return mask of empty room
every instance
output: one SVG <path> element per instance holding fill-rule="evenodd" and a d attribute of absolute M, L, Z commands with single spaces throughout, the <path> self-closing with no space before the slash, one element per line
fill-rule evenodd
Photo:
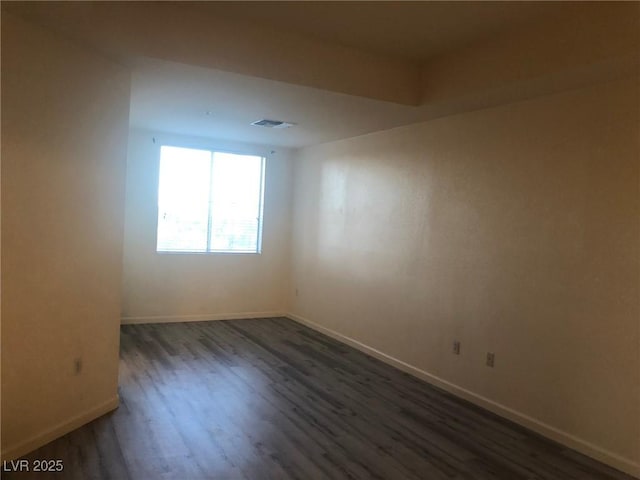
<path fill-rule="evenodd" d="M 640 2 L 136 2 L 1 2 L 1 477 L 6 479 L 223 480 L 301 479 L 470 480 L 630 480 L 640 477 Z"/>

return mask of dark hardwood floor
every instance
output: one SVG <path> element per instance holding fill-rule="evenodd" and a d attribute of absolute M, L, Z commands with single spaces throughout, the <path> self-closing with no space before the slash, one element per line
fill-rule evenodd
<path fill-rule="evenodd" d="M 174 324 L 123 326 L 121 332 L 120 406 L 117 410 L 31 453 L 27 459 L 62 459 L 66 470 L 61 474 L 4 474 L 2 478 L 45 478 L 138 480 L 259 479 L 395 479 L 616 480 L 632 478 L 575 452 L 548 441 L 516 425 L 458 399 L 362 353 L 287 319 L 260 319 Z"/>

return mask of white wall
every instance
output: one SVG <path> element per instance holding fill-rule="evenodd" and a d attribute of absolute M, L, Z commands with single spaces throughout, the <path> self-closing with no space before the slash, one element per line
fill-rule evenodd
<path fill-rule="evenodd" d="M 287 286 L 289 266 L 291 170 L 288 150 L 205 139 L 134 130 L 130 134 L 128 162 L 124 251 L 123 323 L 237 318 L 282 315 L 286 310 Z M 260 154 L 266 157 L 262 254 L 160 254 L 156 252 L 157 200 L 159 165 L 159 149 L 162 143 Z"/>
<path fill-rule="evenodd" d="M 639 223 L 638 82 L 634 78 L 445 118 L 301 150 L 294 162 L 293 271 L 291 286 L 291 310 L 293 317 L 397 360 L 397 364 L 489 408 L 615 466 L 637 473 L 640 452 Z M 487 368 L 484 363 L 486 352 L 496 352 L 495 369 Z M 452 355 L 453 339 L 462 341 L 462 355 Z"/>
<path fill-rule="evenodd" d="M 129 102 L 129 73 L 122 67 L 86 49 L 70 43 L 46 31 L 22 21 L 2 11 L 2 408 L 2 458 L 15 458 L 118 406 L 117 389 L 124 193 Z"/>

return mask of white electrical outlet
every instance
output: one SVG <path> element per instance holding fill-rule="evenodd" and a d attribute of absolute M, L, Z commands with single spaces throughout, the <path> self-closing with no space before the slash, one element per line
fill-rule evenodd
<path fill-rule="evenodd" d="M 494 367 L 495 359 L 495 354 L 492 352 L 487 352 L 486 361 L 486 365 L 489 367 Z"/>

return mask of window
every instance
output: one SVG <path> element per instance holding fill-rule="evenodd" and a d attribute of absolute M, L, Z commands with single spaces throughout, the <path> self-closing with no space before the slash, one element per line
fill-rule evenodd
<path fill-rule="evenodd" d="M 265 159 L 261 156 L 232 154 L 205 150 L 167 146 L 161 146 L 158 205 L 157 252 L 194 252 L 207 253 L 220 252 L 261 253 L 262 209 Z"/>

